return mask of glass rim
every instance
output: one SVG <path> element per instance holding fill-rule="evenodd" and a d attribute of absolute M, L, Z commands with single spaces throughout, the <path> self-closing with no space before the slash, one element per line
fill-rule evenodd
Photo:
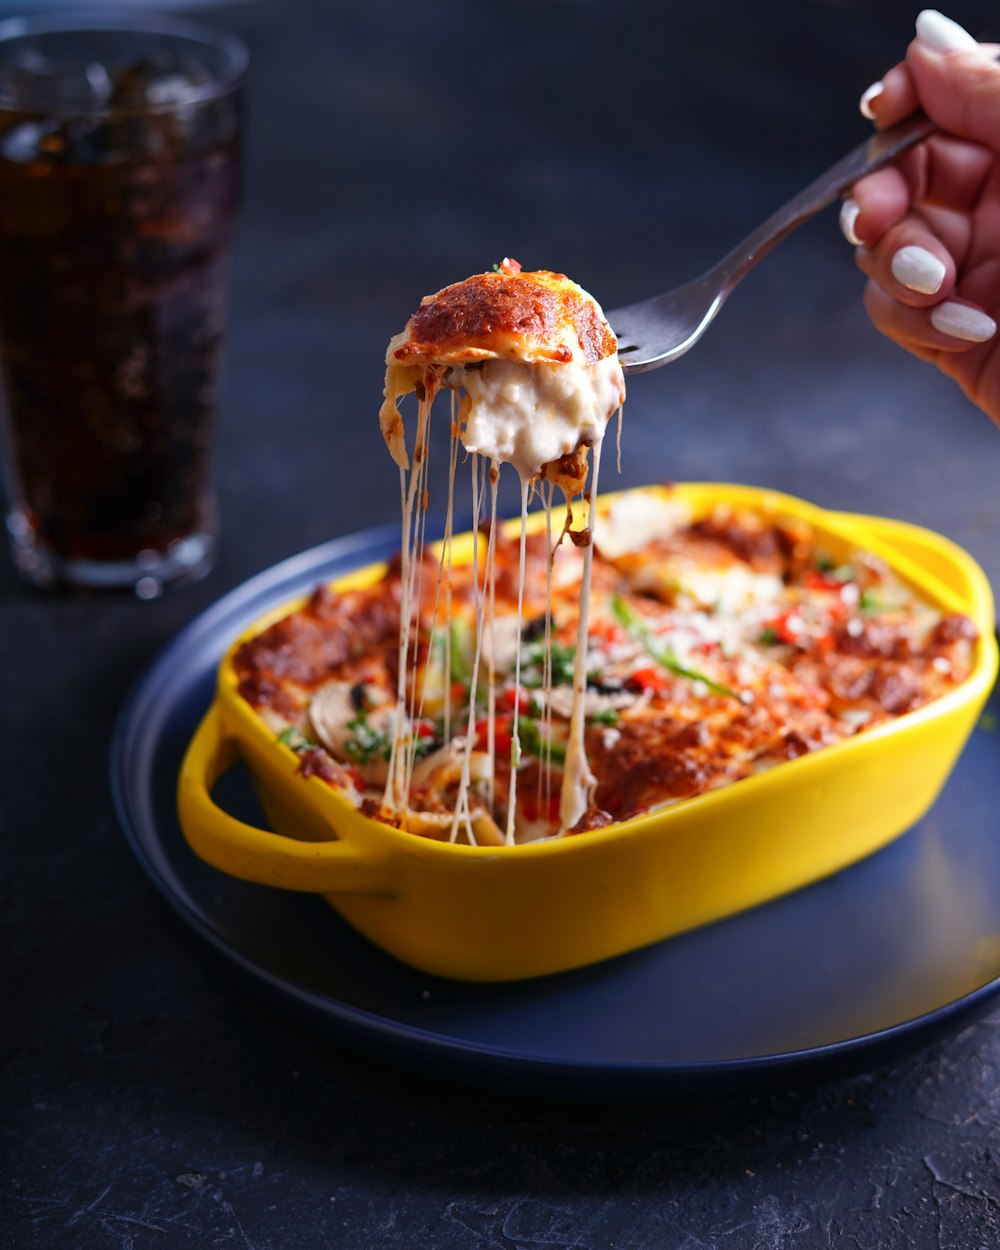
<path fill-rule="evenodd" d="M 25 92 L 14 93 L 0 86 L 0 108 L 15 110 L 41 109 L 59 115 L 98 117 L 114 113 L 147 115 L 170 112 L 220 98 L 238 89 L 245 82 L 249 61 L 248 49 L 239 37 L 198 21 L 151 12 L 141 14 L 119 9 L 94 8 L 15 16 L 0 20 L 0 50 L 16 40 L 48 35 L 99 32 L 128 34 L 143 33 L 177 38 L 204 45 L 222 53 L 226 59 L 226 65 L 208 81 L 191 85 L 181 98 L 168 101 L 109 106 L 103 103 L 82 100 L 76 104 L 48 96 L 43 85 Z"/>

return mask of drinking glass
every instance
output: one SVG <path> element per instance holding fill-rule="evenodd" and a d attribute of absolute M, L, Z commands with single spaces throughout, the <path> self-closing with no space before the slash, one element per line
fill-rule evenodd
<path fill-rule="evenodd" d="M 121 13 L 65 14 L 0 22 L 0 373 L 5 401 L 4 454 L 8 530 L 14 562 L 22 577 L 39 586 L 131 587 L 146 599 L 173 583 L 203 576 L 212 565 L 217 533 L 211 464 L 232 235 L 239 199 L 247 56 L 240 41 L 195 22 Z"/>

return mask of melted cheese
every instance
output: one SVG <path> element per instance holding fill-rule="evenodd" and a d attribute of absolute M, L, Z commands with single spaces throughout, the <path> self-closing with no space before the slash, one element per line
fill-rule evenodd
<path fill-rule="evenodd" d="M 515 842 L 597 828 L 731 783 L 892 720 L 953 689 L 969 672 L 976 629 L 966 618 L 941 614 L 863 551 L 829 550 L 800 524 L 735 512 L 723 519 L 702 517 L 612 561 L 603 547 L 608 507 L 601 505 L 596 545 L 584 542 L 593 520 L 587 499 L 573 501 L 577 545 L 558 539 L 550 514 L 526 538 L 495 525 L 497 465 L 470 456 L 481 541 L 452 562 L 445 543 L 439 566 L 422 554 L 427 452 L 420 442 L 412 450 L 417 478 L 403 483 L 407 542 L 401 559 L 376 584 L 316 592 L 306 604 L 244 644 L 233 660 L 241 694 L 292 750 L 300 754 L 302 776 L 319 776 L 368 813 L 422 836 L 497 846 L 509 841 L 508 818 L 513 807 Z M 693 570 L 704 572 L 706 588 L 726 568 L 743 570 L 725 582 L 744 591 L 702 606 L 681 606 L 676 588 Z M 761 577 L 780 579 L 781 594 L 769 602 L 746 590 L 766 587 Z M 553 504 L 554 484 L 547 478 L 535 487 L 547 512 Z M 502 654 L 501 637 L 522 639 L 522 654 Z M 661 595 L 639 587 L 657 565 Z M 513 743 L 513 708 L 522 707 L 518 756 Z M 377 799 L 390 771 L 397 780 Z M 426 438 L 430 419 L 417 417 Z"/>
<path fill-rule="evenodd" d="M 602 441 L 608 420 L 624 400 L 624 382 L 620 364 L 614 356 L 594 364 L 530 364 L 500 360 L 487 361 L 480 366 L 452 370 L 444 384 L 465 390 L 470 400 L 461 437 L 465 449 L 513 466 L 524 482 L 540 476 L 546 466 L 581 447 L 594 447 Z"/>
<path fill-rule="evenodd" d="M 599 442 L 595 444 L 591 487 L 590 530 L 591 538 L 584 550 L 584 569 L 581 583 L 576 648 L 573 677 L 573 696 L 560 805 L 561 831 L 565 832 L 577 825 L 589 807 L 595 783 L 587 761 L 584 738 L 586 724 L 585 715 L 585 702 L 587 682 L 587 661 L 593 552 L 593 534 L 597 508 L 592 503 L 596 500 L 601 446 Z"/>
<path fill-rule="evenodd" d="M 482 732 L 476 717 L 482 668 L 486 668 L 486 753 L 491 771 L 485 802 L 495 815 L 497 638 L 494 563 L 498 466 L 511 464 L 520 478 L 521 510 L 517 611 L 513 632 L 515 708 L 521 701 L 523 602 L 529 497 L 549 471 L 569 496 L 586 488 L 586 449 L 593 449 L 593 470 L 588 499 L 595 499 L 601 444 L 611 415 L 620 411 L 626 392 L 613 336 L 596 301 L 564 276 L 546 271 L 521 275 L 519 266 L 507 261 L 500 273 L 478 275 L 425 299 L 405 330 L 390 340 L 380 426 L 401 475 L 402 526 L 401 615 L 397 709 L 384 801 L 392 811 L 406 810 L 414 771 L 417 674 L 410 662 L 411 633 L 419 634 L 419 614 L 431 402 L 441 388 L 453 392 L 448 512 L 433 615 L 436 624 L 444 586 L 445 625 L 450 623 L 454 480 L 458 441 L 471 456 L 473 491 L 473 579 L 475 634 L 460 777 L 449 836 L 476 842 L 472 789 L 473 757 Z M 588 525 L 577 539 L 584 547 L 571 713 L 559 806 L 561 833 L 573 828 L 590 807 L 594 782 L 584 750 L 588 615 L 596 508 L 587 506 Z M 520 714 L 511 716 L 511 747 L 504 836 L 508 845 L 517 841 L 518 773 L 521 762 Z M 418 394 L 418 421 L 411 466 L 398 402 L 412 390 Z M 486 491 L 480 465 L 489 465 L 490 519 L 484 568 L 480 577 L 480 520 Z M 546 758 L 538 786 L 548 800 L 551 789 L 551 700 L 545 699 Z M 449 628 L 444 668 L 445 734 L 450 732 L 452 654 Z M 551 612 L 546 606 L 544 695 L 552 693 Z M 551 600 L 554 544 L 548 522 L 547 602 Z M 550 518 L 553 492 L 551 481 L 543 498 Z"/>

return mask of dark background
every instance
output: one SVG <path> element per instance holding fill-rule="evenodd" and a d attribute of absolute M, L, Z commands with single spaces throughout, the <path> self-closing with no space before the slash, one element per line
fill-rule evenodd
<path fill-rule="evenodd" d="M 581 0 L 391 3 L 259 2 L 204 9 L 204 16 L 244 36 L 254 57 L 247 199 L 236 268 L 217 474 L 223 529 L 221 559 L 207 581 L 148 604 L 122 597 L 37 595 L 0 566 L 0 672 L 4 961 L 0 1030 L 0 1247 L 315 1249 L 319 1247 L 599 1248 L 992 1247 L 1000 1243 L 1000 1044 L 995 1016 L 901 1062 L 828 1085 L 687 1106 L 611 1108 L 504 1097 L 402 1072 L 344 1051 L 230 983 L 162 904 L 131 859 L 112 813 L 106 778 L 110 729 L 127 688 L 180 628 L 224 592 L 283 557 L 345 532 L 398 518 L 397 480 L 376 428 L 385 344 L 424 294 L 511 254 L 528 267 L 567 271 L 610 308 L 689 279 L 868 131 L 855 106 L 861 91 L 903 53 L 917 9 L 893 0 L 781 0 L 777 3 L 600 3 Z M 874 334 L 860 306 L 862 282 L 831 210 L 784 243 L 739 289 L 701 345 L 673 366 L 633 380 L 625 416 L 621 484 L 699 477 L 769 484 L 832 506 L 890 514 L 934 526 L 965 544 L 998 582 L 1000 434 L 946 381 Z M 964 2 L 949 12 L 980 38 L 1000 38 L 996 5 Z"/>

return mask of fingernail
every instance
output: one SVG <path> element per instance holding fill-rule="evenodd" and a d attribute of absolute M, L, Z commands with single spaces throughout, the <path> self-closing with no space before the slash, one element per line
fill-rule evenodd
<path fill-rule="evenodd" d="M 863 241 L 856 233 L 854 227 L 861 208 L 853 198 L 846 198 L 841 207 L 839 221 L 842 232 L 849 243 L 855 246 L 861 245 Z"/>
<path fill-rule="evenodd" d="M 862 95 L 859 104 L 859 108 L 862 115 L 869 120 L 875 120 L 875 114 L 871 106 L 873 101 L 882 94 L 884 87 L 883 81 L 879 80 L 869 86 Z"/>
<path fill-rule="evenodd" d="M 978 47 L 978 42 L 962 26 L 935 10 L 925 10 L 920 12 L 916 20 L 916 30 L 917 42 L 928 51 L 944 54 L 959 51 L 965 51 Z"/>
<path fill-rule="evenodd" d="M 971 342 L 985 342 L 995 335 L 997 328 L 996 322 L 986 314 L 970 306 L 951 301 L 945 301 L 931 309 L 930 319 L 934 328 L 941 333 L 951 337 Z"/>
<path fill-rule="evenodd" d="M 924 294 L 934 294 L 939 290 L 946 273 L 946 267 L 938 258 L 929 251 L 916 245 L 909 245 L 896 252 L 891 261 L 891 271 L 894 277 L 900 284 L 913 291 Z"/>

